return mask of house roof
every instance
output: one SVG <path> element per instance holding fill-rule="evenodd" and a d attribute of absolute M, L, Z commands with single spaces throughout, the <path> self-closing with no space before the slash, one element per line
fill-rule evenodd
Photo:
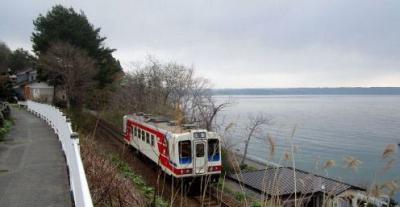
<path fill-rule="evenodd" d="M 232 174 L 228 176 L 228 178 L 260 193 L 264 192 L 271 196 L 287 196 L 295 193 L 294 183 L 294 170 L 289 167 L 270 167 L 272 168 L 248 172 L 244 172 L 240 174 Z M 323 192 L 329 195 L 337 195 L 349 189 L 362 190 L 366 190 L 359 187 L 336 180 L 296 169 L 296 193 L 304 194 L 309 194 L 319 192 Z"/>
<path fill-rule="evenodd" d="M 23 75 L 27 73 L 37 73 L 36 69 L 30 68 L 28 68 L 17 72 L 16 75 L 18 76 Z"/>
<path fill-rule="evenodd" d="M 34 88 L 53 88 L 53 86 L 49 86 L 47 83 L 43 82 L 36 82 L 34 83 L 28 84 L 27 87 Z"/>

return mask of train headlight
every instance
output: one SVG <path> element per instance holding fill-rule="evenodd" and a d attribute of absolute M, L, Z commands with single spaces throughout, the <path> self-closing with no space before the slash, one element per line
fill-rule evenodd
<path fill-rule="evenodd" d="M 189 168 L 190 169 L 181 169 L 177 172 L 182 175 L 187 174 L 192 174 L 193 170 Z"/>
<path fill-rule="evenodd" d="M 182 169 L 181 172 L 183 174 L 191 174 L 192 173 L 192 169 Z"/>
<path fill-rule="evenodd" d="M 217 171 L 221 171 L 221 166 L 210 166 L 208 169 L 209 172 Z"/>

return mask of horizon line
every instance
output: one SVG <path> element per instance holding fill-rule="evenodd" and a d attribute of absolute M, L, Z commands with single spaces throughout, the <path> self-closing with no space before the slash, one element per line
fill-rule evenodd
<path fill-rule="evenodd" d="M 210 88 L 213 89 L 222 90 L 231 89 L 235 90 L 244 89 L 374 89 L 378 88 L 395 89 L 400 89 L 400 86 L 373 86 L 369 87 L 359 86 L 339 86 L 337 87 L 253 87 L 233 88 L 228 87 L 220 88 Z"/>

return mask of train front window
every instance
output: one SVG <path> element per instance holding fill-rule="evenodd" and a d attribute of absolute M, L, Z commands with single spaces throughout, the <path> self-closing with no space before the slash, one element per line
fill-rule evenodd
<path fill-rule="evenodd" d="M 209 161 L 218 161 L 220 156 L 219 153 L 219 140 L 217 139 L 209 139 L 208 142 L 208 157 Z"/>
<path fill-rule="evenodd" d="M 186 141 L 181 141 L 178 143 L 179 147 L 179 160 L 180 164 L 187 164 L 191 163 L 192 153 L 191 145 L 191 141 L 189 140 L 184 140 Z"/>
<path fill-rule="evenodd" d="M 205 155 L 204 150 L 205 152 L 204 146 L 206 146 L 202 143 L 198 144 L 196 144 L 196 157 L 204 157 L 204 153 Z"/>

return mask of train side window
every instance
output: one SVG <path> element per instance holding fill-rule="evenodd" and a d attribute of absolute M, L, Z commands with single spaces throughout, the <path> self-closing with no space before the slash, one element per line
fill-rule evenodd
<path fill-rule="evenodd" d="M 137 132 L 138 130 L 136 126 L 134 128 L 134 136 L 137 137 L 138 137 L 138 133 Z"/>
<path fill-rule="evenodd" d="M 142 130 L 142 136 L 141 134 L 142 138 L 142 141 L 145 141 L 145 132 L 146 131 Z"/>
<path fill-rule="evenodd" d="M 154 146 L 154 135 L 153 134 L 149 135 L 151 136 L 151 145 Z"/>
<path fill-rule="evenodd" d="M 218 161 L 220 156 L 219 153 L 219 140 L 217 139 L 209 139 L 208 142 L 208 157 L 209 161 Z"/>
<path fill-rule="evenodd" d="M 146 134 L 146 141 L 149 145 L 150 144 L 150 140 L 149 133 L 148 132 L 144 133 Z"/>
<path fill-rule="evenodd" d="M 179 160 L 180 164 L 187 164 L 191 163 L 192 156 L 191 141 L 189 140 L 184 140 L 186 141 L 181 141 L 178 143 L 179 151 Z"/>
<path fill-rule="evenodd" d="M 169 156 L 169 144 L 167 140 L 168 139 L 164 139 L 165 149 L 164 153 L 168 158 Z"/>

